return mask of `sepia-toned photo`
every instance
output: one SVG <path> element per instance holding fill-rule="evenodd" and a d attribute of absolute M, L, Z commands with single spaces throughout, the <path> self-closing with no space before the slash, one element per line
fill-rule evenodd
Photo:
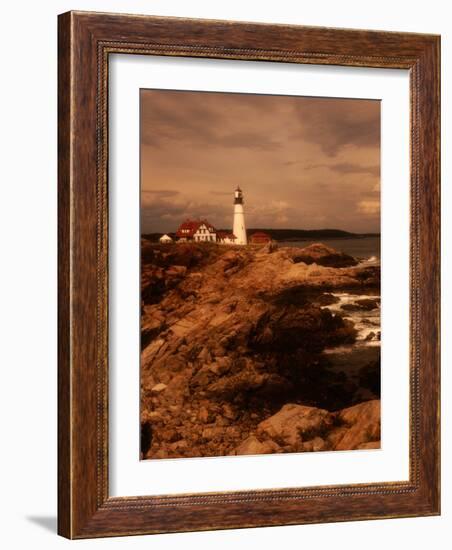
<path fill-rule="evenodd" d="M 141 352 L 140 385 L 141 459 L 165 459 L 380 449 L 380 102 L 374 100 L 142 89 L 140 94 L 141 222 Z"/>

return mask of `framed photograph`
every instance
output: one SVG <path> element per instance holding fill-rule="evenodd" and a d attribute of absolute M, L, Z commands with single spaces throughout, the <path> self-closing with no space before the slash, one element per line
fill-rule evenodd
<path fill-rule="evenodd" d="M 440 514 L 439 378 L 439 73 L 440 37 L 431 35 L 78 12 L 59 15 L 59 429 L 59 534 L 76 538 L 434 515 Z"/>

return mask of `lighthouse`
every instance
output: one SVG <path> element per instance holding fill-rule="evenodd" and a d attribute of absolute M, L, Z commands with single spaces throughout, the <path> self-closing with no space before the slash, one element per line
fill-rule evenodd
<path fill-rule="evenodd" d="M 233 233 L 236 238 L 235 244 L 240 245 L 247 245 L 247 237 L 246 233 L 244 212 L 243 203 L 243 194 L 241 189 L 238 186 L 234 194 L 234 210 L 233 229 Z"/>

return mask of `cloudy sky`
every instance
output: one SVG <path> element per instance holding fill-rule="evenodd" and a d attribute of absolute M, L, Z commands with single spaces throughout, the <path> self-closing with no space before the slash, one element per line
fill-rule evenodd
<path fill-rule="evenodd" d="M 154 90 L 141 90 L 141 177 L 142 233 L 174 231 L 185 218 L 206 218 L 218 228 L 232 228 L 233 192 L 238 184 L 244 192 L 246 223 L 249 228 L 288 228 L 309 229 L 332 228 L 358 232 L 379 232 L 380 202 L 380 102 L 374 100 L 339 99 L 262 95 Z"/>

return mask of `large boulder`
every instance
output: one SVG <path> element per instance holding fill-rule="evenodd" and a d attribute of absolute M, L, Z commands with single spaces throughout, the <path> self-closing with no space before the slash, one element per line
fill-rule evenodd
<path fill-rule="evenodd" d="M 341 307 L 341 309 L 351 311 L 371 311 L 378 308 L 379 299 L 363 298 L 365 299 L 357 299 L 354 303 L 344 304 Z"/>
<path fill-rule="evenodd" d="M 259 424 L 257 430 L 257 435 L 272 440 L 281 445 L 285 446 L 289 445 L 296 448 L 306 441 L 313 440 L 316 436 L 320 437 L 330 430 L 333 423 L 333 415 L 326 410 L 294 404 L 285 404 L 279 412 L 268 418 Z"/>
<path fill-rule="evenodd" d="M 294 263 L 302 262 L 308 265 L 315 263 L 318 265 L 337 268 L 340 267 L 350 267 L 355 266 L 359 263 L 355 258 L 342 252 L 339 252 L 321 243 L 316 243 L 300 249 L 293 249 L 291 256 Z"/>
<path fill-rule="evenodd" d="M 380 400 L 372 400 L 341 410 L 338 415 L 338 420 L 348 428 L 339 440 L 335 446 L 335 450 L 350 450 L 360 448 L 370 448 L 362 446 L 369 443 L 375 443 L 380 441 Z"/>

